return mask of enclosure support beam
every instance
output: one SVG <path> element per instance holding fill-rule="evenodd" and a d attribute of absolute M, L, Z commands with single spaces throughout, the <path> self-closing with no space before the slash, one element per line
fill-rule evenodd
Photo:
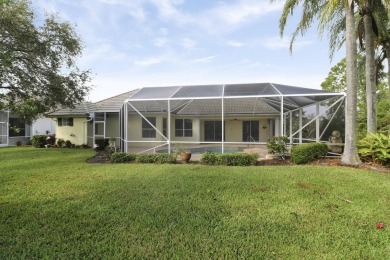
<path fill-rule="evenodd" d="M 284 99 L 282 95 L 281 98 L 281 104 L 280 119 L 280 136 L 284 136 Z"/>
<path fill-rule="evenodd" d="M 293 143 L 293 139 L 292 132 L 293 131 L 292 128 L 293 130 L 292 125 L 292 111 L 289 111 L 289 125 L 290 141 L 290 145 L 294 144 Z"/>
<path fill-rule="evenodd" d="M 128 151 L 128 120 L 128 102 L 125 102 L 124 111 L 124 142 L 124 152 L 127 153 Z"/>
<path fill-rule="evenodd" d="M 319 142 L 320 140 L 320 115 L 319 117 L 320 111 L 320 105 L 318 101 L 316 104 L 316 142 Z"/>
<path fill-rule="evenodd" d="M 168 141 L 167 139 L 168 145 L 168 153 L 171 154 L 171 115 L 170 100 L 168 100 L 168 105 L 167 107 L 168 111 L 168 116 L 167 129 L 167 133 Z"/>
<path fill-rule="evenodd" d="M 221 139 L 222 143 L 221 144 L 222 148 L 221 151 L 223 155 L 224 153 L 224 94 L 225 84 L 223 87 L 222 100 L 221 98 L 222 103 L 221 101 L 222 107 L 222 128 L 221 126 L 222 130 L 222 141 Z"/>
<path fill-rule="evenodd" d="M 299 110 L 299 144 L 302 144 L 302 117 L 303 111 L 301 107 Z"/>

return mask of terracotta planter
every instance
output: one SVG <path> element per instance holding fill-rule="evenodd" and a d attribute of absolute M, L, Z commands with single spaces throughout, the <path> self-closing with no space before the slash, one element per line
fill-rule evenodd
<path fill-rule="evenodd" d="M 187 163 L 189 162 L 191 157 L 191 153 L 187 152 L 188 153 L 181 153 L 181 160 L 186 163 Z"/>

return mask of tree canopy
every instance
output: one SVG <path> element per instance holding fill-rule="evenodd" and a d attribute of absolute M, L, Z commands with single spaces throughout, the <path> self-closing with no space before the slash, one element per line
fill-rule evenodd
<path fill-rule="evenodd" d="M 367 133 L 367 128 L 366 123 L 367 115 L 366 87 L 365 89 L 366 84 L 364 60 L 365 56 L 358 55 L 358 72 L 358 85 L 357 114 L 357 118 L 358 126 L 357 128 L 359 140 L 365 137 Z M 382 71 L 378 78 L 377 98 L 378 132 L 388 133 L 390 122 L 390 100 L 388 97 L 388 88 L 386 80 L 385 82 L 386 74 Z M 333 66 L 325 80 L 321 85 L 322 89 L 328 91 L 339 91 L 346 92 L 346 61 L 345 58 Z"/>
<path fill-rule="evenodd" d="M 26 0 L 0 0 L 0 110 L 10 110 L 19 114 L 26 122 L 30 122 L 40 115 L 60 107 L 72 107 L 77 103 L 82 102 L 90 89 L 90 71 L 84 71 L 79 69 L 76 64 L 77 58 L 81 55 L 83 47 L 80 38 L 73 27 L 69 22 L 63 21 L 57 16 L 52 14 L 45 15 L 44 19 L 38 19 L 32 8 L 31 3 Z"/>

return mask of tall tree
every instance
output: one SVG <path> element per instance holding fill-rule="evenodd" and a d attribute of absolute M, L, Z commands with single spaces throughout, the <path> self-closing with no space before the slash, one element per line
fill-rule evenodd
<path fill-rule="evenodd" d="M 79 37 L 70 23 L 61 21 L 57 16 L 51 15 L 46 16 L 44 22 L 39 22 L 31 7 L 31 3 L 26 0 L 0 0 L 0 110 L 12 110 L 22 116 L 29 123 L 39 115 L 62 106 L 71 107 L 75 104 L 82 101 L 90 89 L 90 72 L 80 70 L 76 64 L 76 59 L 82 54 L 82 45 Z"/>
<path fill-rule="evenodd" d="M 356 143 L 357 135 L 356 129 L 357 111 L 356 103 L 357 101 L 357 51 L 355 29 L 354 4 L 353 0 L 289 0 L 285 3 L 282 15 L 280 19 L 280 29 L 282 37 L 287 20 L 287 18 L 294 13 L 295 7 L 302 6 L 302 14 L 301 19 L 291 39 L 291 47 L 298 33 L 304 34 L 311 25 L 315 19 L 319 19 L 319 25 L 320 32 L 324 31 L 320 28 L 327 28 L 332 31 L 331 25 L 333 25 L 335 20 L 339 21 L 340 15 L 345 12 L 345 26 L 346 48 L 347 52 L 346 61 L 346 69 L 347 73 L 346 78 L 347 93 L 346 102 L 346 109 L 345 144 L 344 151 L 341 161 L 346 164 L 353 165 L 361 163 L 357 153 Z"/>
<path fill-rule="evenodd" d="M 346 83 L 347 93 L 346 102 L 346 113 L 345 141 L 344 152 L 341 159 L 342 163 L 353 165 L 360 164 L 360 159 L 357 152 L 357 148 L 356 144 L 357 140 L 357 83 L 358 85 L 357 76 L 357 51 L 355 29 L 354 4 L 353 0 L 346 0 L 344 4 L 346 19 Z M 339 1 L 331 1 L 335 3 Z"/>
<path fill-rule="evenodd" d="M 367 134 L 376 133 L 377 129 L 376 96 L 376 73 L 375 50 L 374 41 L 375 37 L 373 28 L 375 24 L 373 17 L 373 4 L 371 0 L 367 0 L 362 2 L 360 8 L 360 13 L 363 17 L 364 31 L 364 36 L 366 59 L 365 65 L 366 75 L 366 84 L 367 106 Z"/>

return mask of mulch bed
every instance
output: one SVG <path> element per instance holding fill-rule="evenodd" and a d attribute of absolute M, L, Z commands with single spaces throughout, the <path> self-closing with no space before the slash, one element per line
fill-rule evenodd
<path fill-rule="evenodd" d="M 351 166 L 342 164 L 339 158 L 322 158 L 314 161 L 310 163 L 310 165 L 327 166 L 336 166 L 351 167 L 361 169 L 371 170 L 380 172 L 390 174 L 390 167 L 385 167 L 385 166 L 368 162 L 364 162 L 358 166 Z M 284 166 L 295 165 L 288 159 L 284 160 L 272 159 L 262 160 L 257 163 L 258 166 Z M 97 164 L 107 164 L 111 163 L 110 159 L 107 156 L 105 152 L 98 151 L 95 156 L 87 160 L 88 163 Z M 197 164 L 198 162 L 191 161 L 192 164 Z"/>
<path fill-rule="evenodd" d="M 107 164 L 111 163 L 111 162 L 106 153 L 102 151 L 100 151 L 96 152 L 96 155 L 91 158 L 90 157 L 87 161 L 88 163 L 99 164 Z"/>

